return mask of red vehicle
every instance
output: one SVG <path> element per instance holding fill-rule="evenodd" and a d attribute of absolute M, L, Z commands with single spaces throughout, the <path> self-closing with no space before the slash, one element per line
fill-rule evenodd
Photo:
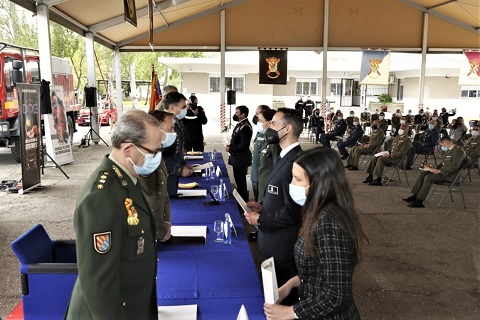
<path fill-rule="evenodd" d="M 102 103 L 98 108 L 98 117 L 100 125 L 110 125 L 111 121 L 116 122 L 117 116 L 117 110 L 115 106 L 111 107 L 106 103 Z M 80 111 L 80 114 L 77 120 L 77 125 L 83 126 L 90 125 L 90 108 L 83 107 Z"/>
<path fill-rule="evenodd" d="M 0 147 L 10 147 L 13 156 L 18 163 L 21 159 L 20 148 L 20 136 L 19 113 L 17 83 L 40 83 L 42 78 L 40 72 L 39 59 L 38 50 L 11 45 L 6 43 L 0 42 Z M 66 125 L 68 126 L 71 142 L 75 128 L 76 117 L 81 106 L 80 104 L 75 104 L 75 98 L 73 82 L 73 77 L 68 60 L 54 57 L 52 57 L 53 85 L 62 85 L 64 92 L 64 99 L 63 103 L 67 114 Z"/>

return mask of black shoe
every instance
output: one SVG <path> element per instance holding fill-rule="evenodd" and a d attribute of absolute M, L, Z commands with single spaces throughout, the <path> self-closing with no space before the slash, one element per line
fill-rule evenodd
<path fill-rule="evenodd" d="M 412 170 L 412 166 L 407 166 L 406 165 L 405 170 Z"/>
<path fill-rule="evenodd" d="M 372 176 L 368 176 L 363 182 L 364 183 L 368 183 L 366 184 L 373 182 L 373 177 Z"/>
<path fill-rule="evenodd" d="M 382 182 L 381 178 L 378 178 L 373 181 L 369 183 L 369 185 L 376 186 L 382 186 Z"/>
<path fill-rule="evenodd" d="M 353 171 L 357 171 L 360 169 L 356 166 L 351 165 L 348 169 L 348 170 Z"/>
<path fill-rule="evenodd" d="M 348 169 L 352 167 L 352 165 L 348 164 L 345 166 L 344 167 Z"/>
<path fill-rule="evenodd" d="M 251 242 L 256 242 L 257 240 L 258 231 L 252 231 L 254 232 L 250 232 L 250 234 L 248 236 L 248 240 Z"/>
<path fill-rule="evenodd" d="M 342 160 L 346 160 L 348 158 L 348 154 L 346 155 L 342 155 L 341 158 Z"/>
<path fill-rule="evenodd" d="M 411 203 L 417 200 L 416 195 L 411 195 L 413 196 L 410 196 L 406 198 L 402 198 L 402 200 L 408 203 Z"/>
<path fill-rule="evenodd" d="M 425 207 L 423 203 L 423 200 L 419 199 L 416 199 L 416 200 L 412 202 L 407 205 L 408 207 L 417 208 Z"/>

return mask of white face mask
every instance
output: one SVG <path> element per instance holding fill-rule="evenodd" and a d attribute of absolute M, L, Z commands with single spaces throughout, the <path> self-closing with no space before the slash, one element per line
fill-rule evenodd
<path fill-rule="evenodd" d="M 383 120 L 385 118 L 383 116 L 379 116 L 379 120 Z"/>
<path fill-rule="evenodd" d="M 404 134 L 405 133 L 403 129 L 399 129 L 398 131 L 398 135 L 400 135 L 400 136 Z"/>
<path fill-rule="evenodd" d="M 257 122 L 257 129 L 258 133 L 263 134 L 265 133 L 265 129 L 264 128 L 263 123 L 259 122 Z"/>
<path fill-rule="evenodd" d="M 472 130 L 471 133 L 473 137 L 479 136 L 478 135 L 479 132 L 475 130 Z"/>
<path fill-rule="evenodd" d="M 162 148 L 167 148 L 171 146 L 175 141 L 177 136 L 176 132 L 170 133 L 172 132 L 165 132 L 166 136 L 166 137 L 164 141 L 162 141 Z"/>
<path fill-rule="evenodd" d="M 306 191 L 309 187 L 310 186 L 305 187 L 289 184 L 289 192 L 290 196 L 298 205 L 302 206 L 305 204 L 306 200 Z"/>
<path fill-rule="evenodd" d="M 406 124 L 406 121 L 404 120 L 400 120 L 400 124 Z"/>

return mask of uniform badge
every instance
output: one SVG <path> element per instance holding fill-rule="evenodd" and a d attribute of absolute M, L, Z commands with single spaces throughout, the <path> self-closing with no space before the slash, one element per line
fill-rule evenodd
<path fill-rule="evenodd" d="M 124 201 L 124 204 L 128 215 L 127 220 L 128 225 L 138 225 L 139 221 L 138 216 L 138 214 L 134 206 L 133 207 L 133 202 L 130 198 L 126 198 Z"/>
<path fill-rule="evenodd" d="M 269 184 L 267 189 L 268 193 L 276 195 L 278 195 L 278 188 L 279 187 L 275 186 Z"/>
<path fill-rule="evenodd" d="M 93 243 L 95 251 L 100 254 L 104 254 L 108 252 L 110 250 L 111 246 L 111 232 L 109 231 L 110 232 L 97 233 L 93 235 Z"/>

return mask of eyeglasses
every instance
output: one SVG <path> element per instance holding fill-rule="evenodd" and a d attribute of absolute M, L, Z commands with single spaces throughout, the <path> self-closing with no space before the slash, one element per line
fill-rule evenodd
<path fill-rule="evenodd" d="M 146 151 L 147 151 L 147 153 L 151 154 L 155 157 L 158 153 L 162 151 L 162 147 L 158 148 L 154 150 L 152 150 L 139 144 L 134 144 L 132 143 L 135 147 L 140 148 Z M 139 150 L 142 154 L 144 153 Z"/>

